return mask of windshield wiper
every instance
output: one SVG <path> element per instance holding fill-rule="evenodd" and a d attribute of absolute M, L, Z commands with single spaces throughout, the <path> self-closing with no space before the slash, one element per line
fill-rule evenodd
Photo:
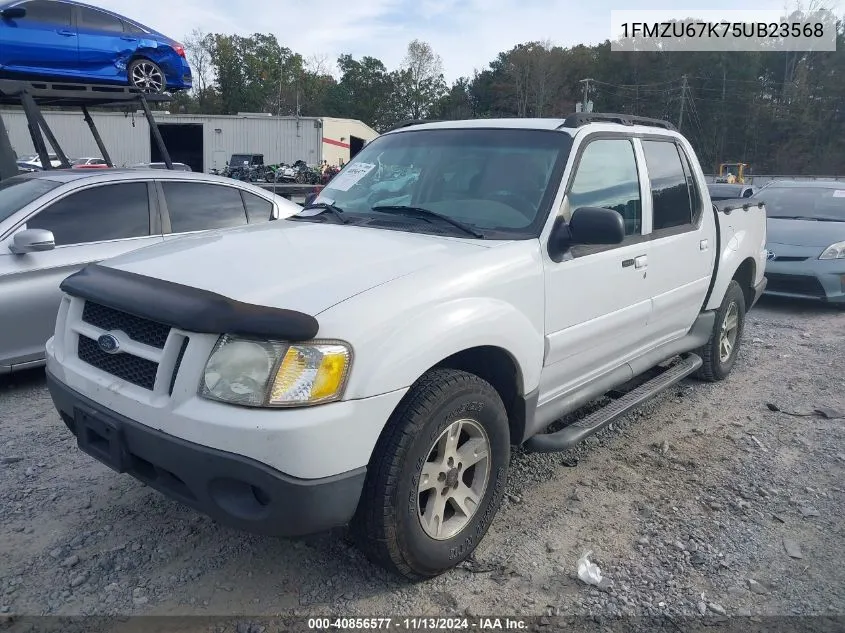
<path fill-rule="evenodd" d="M 398 214 L 406 215 L 424 218 L 438 219 L 451 225 L 476 238 L 484 239 L 484 235 L 477 231 L 467 224 L 449 217 L 445 215 L 420 207 L 400 205 L 383 205 L 372 207 L 372 211 L 388 213 L 394 212 Z"/>
<path fill-rule="evenodd" d="M 340 222 L 343 224 L 348 224 L 350 220 L 343 216 L 344 211 L 340 208 L 330 203 L 317 203 L 304 207 L 302 211 L 306 211 L 316 209 L 321 209 L 323 213 L 328 212 Z M 303 216 L 297 215 L 291 216 L 287 219 L 306 219 L 310 217 L 316 217 L 323 214 L 316 214 L 312 216 Z"/>

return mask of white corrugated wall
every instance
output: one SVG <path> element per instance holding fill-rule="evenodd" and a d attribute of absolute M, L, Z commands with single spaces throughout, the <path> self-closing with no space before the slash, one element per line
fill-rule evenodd
<path fill-rule="evenodd" d="M 322 126 L 319 119 L 251 116 L 206 116 L 155 114 L 155 120 L 161 124 L 203 124 L 203 141 L 204 171 L 224 167 L 226 161 L 233 153 L 258 153 L 264 155 L 265 163 L 293 162 L 301 159 L 310 164 L 318 164 L 322 159 Z M 111 157 L 117 167 L 150 161 L 150 138 L 149 127 L 143 114 L 125 115 L 121 113 L 96 112 L 91 115 Z M 45 111 L 44 116 L 64 151 L 70 157 L 99 156 L 99 150 L 81 113 Z M 12 146 L 18 156 L 35 154 L 23 111 L 3 109 L 0 113 L 7 128 Z"/>

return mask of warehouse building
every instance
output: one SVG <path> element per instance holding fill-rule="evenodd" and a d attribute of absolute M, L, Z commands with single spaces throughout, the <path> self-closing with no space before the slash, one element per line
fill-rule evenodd
<path fill-rule="evenodd" d="M 173 161 L 187 164 L 195 171 L 223 170 L 232 154 L 263 154 L 266 164 L 287 163 L 303 160 L 311 166 L 327 160 L 331 165 L 349 161 L 365 143 L 379 135 L 376 131 L 358 120 L 317 117 L 283 117 L 245 113 L 229 116 L 167 114 L 155 112 L 154 117 Z M 92 116 L 115 166 L 126 166 L 163 160 L 143 113 L 92 112 Z M 80 112 L 43 111 L 45 118 L 65 153 L 70 157 L 98 157 L 100 152 Z M 36 154 L 29 134 L 26 118 L 22 110 L 3 109 L 0 113 L 6 126 L 12 147 L 19 157 Z"/>

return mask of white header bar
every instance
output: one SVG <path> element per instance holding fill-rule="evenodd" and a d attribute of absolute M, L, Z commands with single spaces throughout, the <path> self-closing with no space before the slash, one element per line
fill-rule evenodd
<path fill-rule="evenodd" d="M 781 10 L 714 10 L 676 9 L 672 10 L 612 10 L 611 19 L 611 51 L 655 51 L 678 52 L 703 51 L 836 51 L 836 17 L 829 11 L 802 13 L 796 12 L 788 16 Z"/>

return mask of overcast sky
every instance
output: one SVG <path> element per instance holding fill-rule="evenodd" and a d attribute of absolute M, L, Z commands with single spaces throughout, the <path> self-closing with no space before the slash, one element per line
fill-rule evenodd
<path fill-rule="evenodd" d="M 390 70 L 400 65 L 409 41 L 417 37 L 430 43 L 443 60 L 446 77 L 449 82 L 460 76 L 471 76 L 474 69 L 482 70 L 500 52 L 527 41 L 547 39 L 558 45 L 595 44 L 608 39 L 610 32 L 610 11 L 622 9 L 784 9 L 784 0 L 744 0 L 738 6 L 735 0 L 637 0 L 627 2 L 604 0 L 331 0 L 320 2 L 309 0 L 150 0 L 85 0 L 90 3 L 121 13 L 176 39 L 182 38 L 194 28 L 209 32 L 249 35 L 256 32 L 273 32 L 281 44 L 308 58 L 312 55 L 327 56 L 335 74 L 334 59 L 346 52 L 357 58 L 368 55 L 380 58 Z"/>

